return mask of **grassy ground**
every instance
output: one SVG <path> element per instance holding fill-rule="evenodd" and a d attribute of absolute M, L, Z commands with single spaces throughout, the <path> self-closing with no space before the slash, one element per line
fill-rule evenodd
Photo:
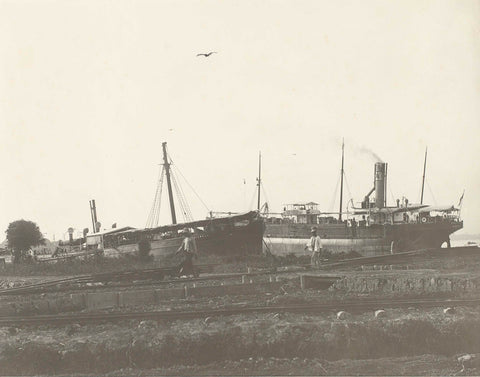
<path fill-rule="evenodd" d="M 59 260 L 55 263 L 29 263 L 7 264 L 4 269 L 0 271 L 0 276 L 60 276 L 88 274 L 146 268 L 152 268 L 157 264 L 150 261 L 143 261 L 139 258 L 134 256 L 125 256 L 121 258 L 106 258 L 99 256 L 92 256 L 87 259 Z"/>
<path fill-rule="evenodd" d="M 432 269 L 445 272 L 471 272 L 475 273 L 480 271 L 480 248 L 479 251 L 479 255 L 466 255 L 450 256 L 443 258 L 437 258 L 433 257 L 427 260 L 415 262 L 415 268 L 424 269 Z"/>
<path fill-rule="evenodd" d="M 178 265 L 181 261 L 181 257 L 177 255 L 172 255 L 159 260 L 148 259 L 144 260 L 134 255 L 127 255 L 117 258 L 106 258 L 99 255 L 86 258 L 81 258 L 65 260 L 59 260 L 55 263 L 29 263 L 7 264 L 3 270 L 0 270 L 0 276 L 64 276 L 130 270 L 163 267 L 170 267 Z M 208 255 L 201 255 L 193 262 L 196 264 L 209 264 L 218 265 L 214 268 L 214 272 L 220 273 L 225 272 L 245 272 L 248 267 L 259 268 L 278 267 L 292 265 L 302 265 L 310 263 L 310 255 L 298 257 L 292 254 L 284 257 L 271 257 L 263 255 L 224 256 Z M 357 254 L 339 254 L 327 256 L 332 260 L 338 260 L 344 258 L 353 257 Z"/>
<path fill-rule="evenodd" d="M 161 375 L 211 374 L 217 369 L 223 375 L 252 374 L 329 374 L 344 375 L 353 373 L 353 365 L 362 365 L 362 374 L 391 375 L 389 360 L 401 358 L 410 359 L 424 355 L 434 355 L 452 361 L 440 369 L 441 374 L 451 373 L 455 368 L 460 369 L 454 361 L 454 356 L 461 353 L 480 353 L 480 312 L 472 309 L 459 309 L 455 315 L 447 316 L 438 308 L 426 311 L 408 310 L 389 310 L 386 318 L 378 319 L 371 313 L 351 315 L 345 320 L 337 320 L 334 314 L 317 315 L 283 314 L 240 315 L 206 321 L 201 319 L 174 322 L 132 321 L 116 324 L 73 326 L 50 328 L 0 329 L 0 374 L 15 374 L 102 373 L 127 368 L 142 370 L 160 368 Z M 439 372 L 438 366 L 432 365 L 429 369 L 423 364 L 423 374 L 430 375 Z M 413 368 L 400 369 L 398 364 L 396 374 L 410 374 Z"/>
<path fill-rule="evenodd" d="M 64 276 L 129 270 L 162 267 L 169 267 L 178 265 L 181 260 L 179 256 L 172 255 L 160 260 L 154 261 L 150 259 L 145 261 L 134 255 L 126 255 L 119 258 L 105 258 L 101 256 L 91 256 L 85 259 L 59 260 L 55 263 L 33 263 L 7 264 L 4 269 L 0 271 L 0 276 Z M 248 267 L 259 268 L 278 267 L 292 265 L 304 265 L 310 263 L 310 256 L 308 255 L 298 257 L 292 254 L 282 257 L 274 257 L 261 255 L 226 256 L 200 255 L 195 264 L 215 264 L 214 272 L 220 273 L 225 272 L 245 272 Z M 458 271 L 475 272 L 480 270 L 480 255 L 460 255 L 440 258 L 432 258 L 413 262 L 411 267 L 449 272 Z M 330 262 L 348 258 L 359 257 L 356 253 L 343 254 L 328 254 L 324 256 Z M 342 270 L 348 270 L 353 268 L 342 268 Z"/>
<path fill-rule="evenodd" d="M 327 361 L 321 358 L 310 359 L 306 358 L 257 358 L 235 361 L 227 361 L 199 366 L 185 366 L 170 368 L 162 368 L 149 370 L 127 369 L 105 374 L 109 377 L 122 377 L 135 375 L 142 376 L 191 376 L 200 375 L 211 376 L 238 375 L 281 376 L 294 375 L 317 376 L 321 375 L 340 376 L 363 376 L 367 375 L 378 376 L 416 376 L 420 375 L 435 376 L 453 375 L 462 369 L 452 357 L 433 355 L 422 355 L 406 357 L 392 357 L 375 359 Z"/>

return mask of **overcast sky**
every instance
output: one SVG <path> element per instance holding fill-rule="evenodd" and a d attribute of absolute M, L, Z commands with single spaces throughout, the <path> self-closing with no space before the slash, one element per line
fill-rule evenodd
<path fill-rule="evenodd" d="M 68 227 L 91 228 L 89 200 L 96 199 L 99 219 L 105 229 L 113 223 L 144 227 L 153 199 L 161 155 L 161 142 L 166 141 L 174 162 L 210 209 L 218 211 L 241 211 L 249 209 L 255 189 L 258 152 L 262 150 L 264 187 L 272 211 L 280 211 L 284 203 L 316 200 L 323 211 L 337 210 L 338 200 L 334 193 L 340 175 L 341 139 L 345 137 L 346 200 L 360 201 L 372 186 L 374 158 L 365 150 L 373 151 L 388 163 L 388 201 L 405 196 L 412 202 L 419 202 L 424 151 L 428 145 L 426 203 L 456 204 L 465 188 L 462 214 L 466 233 L 480 232 L 480 170 L 478 166 L 480 125 L 480 1 L 292 1 L 116 1 L 54 0 L 44 1 L 0 0 L 0 173 L 0 230 L 5 230 L 11 221 L 22 218 L 35 221 L 48 238 L 62 238 Z M 204 218 L 207 210 L 184 182 L 183 187 L 195 218 Z M 163 200 L 161 223 L 170 223 L 167 201 Z M 208 58 L 196 57 L 196 53 L 218 51 Z"/>

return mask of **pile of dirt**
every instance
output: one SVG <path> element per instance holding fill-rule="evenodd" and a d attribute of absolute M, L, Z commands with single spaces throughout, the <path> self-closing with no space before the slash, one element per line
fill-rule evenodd
<path fill-rule="evenodd" d="M 117 324 L 78 326 L 71 326 L 59 328 L 31 328 L 15 331 L 0 328 L 0 374 L 104 373 L 123 368 L 151 369 L 156 368 L 168 368 L 176 365 L 201 366 L 228 360 L 232 362 L 263 358 L 326 360 L 330 362 L 342 359 L 358 360 L 431 354 L 449 356 L 461 353 L 480 353 L 480 313 L 476 310 L 459 308 L 454 315 L 445 315 L 441 309 L 433 309 L 428 312 L 389 310 L 385 318 L 376 318 L 370 313 L 355 316 L 349 315 L 346 320 L 337 320 L 334 315 L 306 315 L 277 313 L 244 315 L 165 323 L 153 321 L 134 321 Z"/>
<path fill-rule="evenodd" d="M 370 375 L 385 376 L 389 375 L 400 376 L 415 376 L 419 375 L 434 376 L 456 375 L 462 368 L 455 358 L 435 355 L 422 355 L 420 356 L 358 360 L 347 359 L 335 361 L 328 361 L 323 359 L 293 358 L 279 358 L 273 357 L 265 358 L 261 357 L 245 359 L 235 361 L 227 360 L 204 365 L 178 366 L 148 370 L 141 370 L 128 368 L 105 374 L 109 377 L 121 377 L 137 375 L 160 376 L 190 376 L 199 375 L 212 376 L 233 375 L 238 376 L 243 375 L 276 376 L 299 375 L 316 376 L 322 375 L 339 376 Z M 468 369 L 468 374 L 475 374 L 476 370 Z"/>
<path fill-rule="evenodd" d="M 480 268 L 480 249 L 474 249 L 466 254 L 460 252 L 456 252 L 452 248 L 452 255 L 437 257 L 436 258 L 435 253 L 428 259 L 418 260 L 415 261 L 415 268 L 426 269 L 433 269 L 445 272 L 454 272 L 456 273 L 462 271 L 477 274 Z"/>
<path fill-rule="evenodd" d="M 412 273 L 394 274 L 376 274 L 372 275 L 358 274 L 350 274 L 335 282 L 331 289 L 337 291 L 363 293 L 413 292 L 425 293 L 432 292 L 474 292 L 480 290 L 480 276 L 450 275 L 440 275 L 432 273 Z"/>
<path fill-rule="evenodd" d="M 0 289 L 5 289 L 12 288 L 21 287 L 33 284 L 41 283 L 56 279 L 55 277 L 41 276 L 4 276 L 0 281 Z"/>

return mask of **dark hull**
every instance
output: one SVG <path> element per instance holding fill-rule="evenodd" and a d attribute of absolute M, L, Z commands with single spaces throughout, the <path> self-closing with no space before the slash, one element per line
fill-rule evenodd
<path fill-rule="evenodd" d="M 366 256 L 379 255 L 394 252 L 399 252 L 427 248 L 440 248 L 444 242 L 448 242 L 450 234 L 462 228 L 463 222 L 446 222 L 425 223 L 375 225 L 352 228 L 344 224 L 316 224 L 318 234 L 322 239 L 323 248 L 335 253 L 354 251 Z M 275 224 L 267 223 L 265 233 L 265 243 L 273 254 L 284 255 L 291 253 L 296 254 L 308 254 L 304 249 L 310 237 L 311 224 L 300 224 L 296 223 L 284 224 Z"/>
<path fill-rule="evenodd" d="M 386 241 L 391 244 L 393 242 L 393 247 L 394 251 L 407 251 L 425 248 L 440 248 L 445 242 L 449 244 L 449 235 L 460 229 L 463 227 L 463 222 L 459 221 L 460 222 L 442 222 L 422 224 L 411 224 L 385 225 Z"/>
<path fill-rule="evenodd" d="M 231 229 L 227 231 L 205 232 L 201 232 L 195 233 L 194 238 L 199 256 L 206 255 L 223 255 L 236 256 L 252 254 L 260 254 L 262 250 L 264 227 L 263 219 L 257 219 L 252 221 L 246 226 Z M 184 236 L 165 239 L 156 239 L 153 237 L 150 241 L 151 250 L 150 254 L 157 260 L 172 256 L 179 248 L 184 238 Z M 134 253 L 138 252 L 138 243 L 132 243 L 105 248 L 105 255 L 112 256 L 128 253 Z"/>
<path fill-rule="evenodd" d="M 263 235 L 264 228 L 263 221 L 258 220 L 244 228 L 236 229 L 229 232 L 224 232 L 201 234 L 195 236 L 195 242 L 199 255 L 236 255 L 259 254 L 262 252 Z M 170 255 L 176 252 L 184 237 L 178 237 L 166 240 L 152 240 L 151 245 L 152 249 L 151 253 L 156 258 Z"/>

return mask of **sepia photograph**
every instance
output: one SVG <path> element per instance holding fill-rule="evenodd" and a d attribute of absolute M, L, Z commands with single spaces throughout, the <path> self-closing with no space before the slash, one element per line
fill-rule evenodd
<path fill-rule="evenodd" d="M 0 0 L 0 328 L 0 376 L 476 376 L 480 372 L 480 0 Z"/>

